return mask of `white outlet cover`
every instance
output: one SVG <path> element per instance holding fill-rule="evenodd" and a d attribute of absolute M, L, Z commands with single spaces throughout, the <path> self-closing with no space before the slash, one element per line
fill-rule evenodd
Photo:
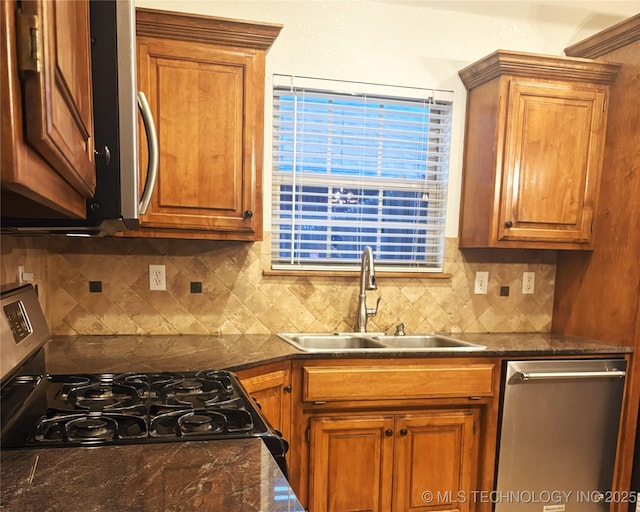
<path fill-rule="evenodd" d="M 522 294 L 534 294 L 535 288 L 535 272 L 523 272 L 522 287 Z"/>
<path fill-rule="evenodd" d="M 166 282 L 165 265 L 149 265 L 149 289 L 153 291 L 166 291 Z"/>
<path fill-rule="evenodd" d="M 488 289 L 488 285 L 489 271 L 477 271 L 475 277 L 474 294 L 487 294 Z"/>

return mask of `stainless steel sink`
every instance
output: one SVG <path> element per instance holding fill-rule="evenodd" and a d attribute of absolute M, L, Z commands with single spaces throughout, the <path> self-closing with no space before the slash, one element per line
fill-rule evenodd
<path fill-rule="evenodd" d="M 333 334 L 277 334 L 284 340 L 300 349 L 308 352 L 315 351 L 339 351 L 352 350 L 375 349 L 385 349 L 385 345 L 369 337 L 365 337 L 356 333 L 337 333 Z"/>
<path fill-rule="evenodd" d="M 388 335 L 380 333 L 281 333 L 277 335 L 300 350 L 307 352 L 332 352 L 373 350 L 378 351 L 392 350 L 423 351 L 467 351 L 484 350 L 486 346 L 467 342 L 442 335 L 427 334 L 405 335 Z"/>
<path fill-rule="evenodd" d="M 424 350 L 462 350 L 466 351 L 483 350 L 486 346 L 463 341 L 442 335 L 430 334 L 416 334 L 414 335 L 391 335 L 373 336 L 372 339 L 383 343 L 390 348 L 399 349 Z"/>

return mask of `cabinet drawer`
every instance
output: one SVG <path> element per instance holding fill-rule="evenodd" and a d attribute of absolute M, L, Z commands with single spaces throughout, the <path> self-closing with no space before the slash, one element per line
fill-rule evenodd
<path fill-rule="evenodd" d="M 303 402 L 354 400 L 397 399 L 410 399 L 476 396 L 484 397 L 493 395 L 493 382 L 496 369 L 496 364 L 487 364 L 449 365 L 367 366 L 358 367 L 352 366 L 312 366 L 303 368 Z"/>

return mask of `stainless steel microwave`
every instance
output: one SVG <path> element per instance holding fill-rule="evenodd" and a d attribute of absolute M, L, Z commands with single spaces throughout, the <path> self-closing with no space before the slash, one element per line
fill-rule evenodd
<path fill-rule="evenodd" d="M 102 149 L 104 158 L 96 158 L 96 193 L 86 204 L 86 219 L 50 218 L 42 219 L 2 218 L 2 232 L 27 234 L 50 233 L 85 235 L 103 235 L 139 228 L 139 216 L 148 206 L 157 175 L 157 137 L 149 106 L 143 93 L 136 91 L 136 45 L 135 6 L 133 0 L 91 0 L 90 5 L 92 75 L 95 147 Z M 144 187 L 139 186 L 138 151 L 138 110 L 142 118 L 149 147 L 149 167 Z"/>

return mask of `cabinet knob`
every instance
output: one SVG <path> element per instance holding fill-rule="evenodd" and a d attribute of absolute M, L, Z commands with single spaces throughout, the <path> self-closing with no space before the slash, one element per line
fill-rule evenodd
<path fill-rule="evenodd" d="M 393 435 L 393 430 L 389 429 L 388 429 L 386 430 L 385 431 L 385 436 L 390 437 Z"/>
<path fill-rule="evenodd" d="M 291 393 L 292 389 L 291 385 L 285 385 L 283 389 L 284 389 L 285 392 L 290 393 Z"/>
<path fill-rule="evenodd" d="M 405 428 L 402 428 L 400 431 L 400 435 L 403 436 L 407 436 L 408 432 L 409 431 Z"/>
<path fill-rule="evenodd" d="M 94 151 L 96 157 L 104 160 L 107 167 L 108 166 L 109 166 L 111 158 L 110 150 L 109 150 L 108 146 L 104 146 L 104 147 L 101 151 L 95 150 Z"/>
<path fill-rule="evenodd" d="M 511 228 L 513 226 L 513 222 L 509 220 L 505 222 L 505 227 L 507 228 Z"/>
<path fill-rule="evenodd" d="M 243 213 L 243 217 L 246 219 L 249 219 L 253 217 L 253 212 L 251 210 L 247 210 Z"/>

